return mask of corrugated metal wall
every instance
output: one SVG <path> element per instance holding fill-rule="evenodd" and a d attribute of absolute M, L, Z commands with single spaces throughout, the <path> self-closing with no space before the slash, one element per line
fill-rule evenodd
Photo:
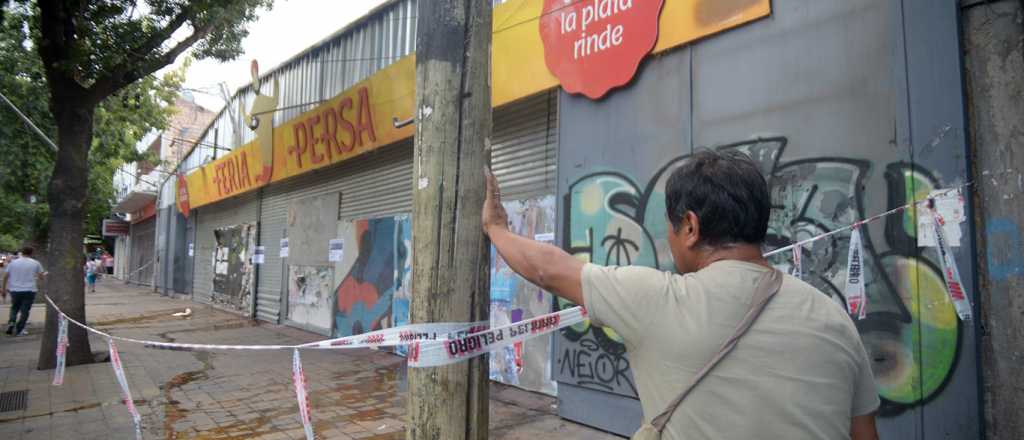
<path fill-rule="evenodd" d="M 280 240 L 286 236 L 288 210 L 291 200 L 331 193 L 342 193 L 338 219 L 361 219 L 410 212 L 412 193 L 412 142 L 402 142 L 353 160 L 307 174 L 270 187 L 265 190 L 260 218 L 261 224 L 261 244 L 267 247 L 266 262 L 260 269 L 256 308 L 258 318 L 270 322 L 280 322 L 285 309 L 281 304 L 282 298 L 286 298 L 284 280 L 288 262 L 280 258 Z M 291 252 L 302 252 L 302 249 L 291 249 Z M 336 237 L 324 237 L 325 241 Z"/>
<path fill-rule="evenodd" d="M 274 81 L 278 81 L 280 98 L 279 109 L 274 115 L 275 127 L 314 107 L 322 100 L 329 99 L 379 70 L 412 53 L 415 47 L 416 16 L 417 0 L 401 0 L 382 7 L 361 21 L 340 30 L 320 43 L 296 55 L 281 65 L 263 74 L 261 80 L 261 92 L 271 95 Z M 248 85 L 238 90 L 231 100 L 199 138 L 199 142 L 180 164 L 178 170 L 186 173 L 227 152 L 214 150 L 213 145 L 229 149 L 248 143 L 255 138 L 255 132 L 248 128 L 243 114 L 238 111 L 240 102 L 244 111 L 250 110 L 254 96 L 252 86 Z"/>
<path fill-rule="evenodd" d="M 128 279 L 127 282 L 144 285 L 152 285 L 153 281 L 154 262 L 153 264 L 155 246 L 156 222 L 156 218 L 154 217 L 142 222 L 131 225 L 130 233 L 131 237 L 131 249 Z"/>
<path fill-rule="evenodd" d="M 512 200 L 548 194 L 554 194 L 556 189 L 558 132 L 557 127 L 557 93 L 552 91 L 539 94 L 502 107 L 494 111 L 493 118 L 492 153 L 492 168 L 501 185 L 503 199 Z"/>
<path fill-rule="evenodd" d="M 219 203 L 198 209 L 197 216 L 195 251 L 194 261 L 195 263 L 193 285 L 193 300 L 205 303 L 210 303 L 213 289 L 213 256 L 216 246 L 214 230 L 218 228 L 237 225 L 245 223 L 254 223 L 258 221 L 257 192 L 250 193 L 235 197 Z"/>

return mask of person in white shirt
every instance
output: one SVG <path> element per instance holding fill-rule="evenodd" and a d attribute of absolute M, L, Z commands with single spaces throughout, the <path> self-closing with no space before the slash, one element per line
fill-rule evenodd
<path fill-rule="evenodd" d="M 2 290 L 10 292 L 12 299 L 8 328 L 6 332 L 9 335 L 27 335 L 25 328 L 38 288 L 38 281 L 47 274 L 41 264 L 30 256 L 34 253 L 33 247 L 24 247 L 21 252 L 21 257 L 13 261 L 9 264 L 1 282 Z"/>

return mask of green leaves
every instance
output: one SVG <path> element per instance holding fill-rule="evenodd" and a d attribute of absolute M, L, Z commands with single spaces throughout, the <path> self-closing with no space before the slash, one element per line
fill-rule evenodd
<path fill-rule="evenodd" d="M 151 130 L 163 130 L 171 114 L 171 108 L 183 82 L 185 67 L 168 73 L 161 78 L 150 75 L 124 88 L 100 102 L 95 111 L 93 135 L 88 162 L 90 168 L 84 223 L 86 233 L 98 233 L 102 219 L 109 217 L 114 199 L 113 176 L 120 165 L 145 159 L 156 161 L 135 150 L 136 143 Z M 54 153 L 7 108 L 0 108 L 0 167 L 0 225 L 0 249 L 14 241 L 16 247 L 26 240 L 42 241 L 48 226 L 47 184 L 54 166 Z M 5 20 L 0 25 L 0 90 L 10 99 L 53 140 L 57 139 L 57 130 L 48 106 L 49 92 L 38 53 L 34 50 L 29 24 L 33 14 L 27 7 L 14 5 L 4 9 Z M 36 203 L 28 202 L 31 195 L 36 197 Z"/>

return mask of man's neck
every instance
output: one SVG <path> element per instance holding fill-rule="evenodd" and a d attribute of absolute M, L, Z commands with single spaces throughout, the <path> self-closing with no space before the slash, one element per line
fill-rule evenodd
<path fill-rule="evenodd" d="M 705 254 L 700 265 L 699 264 L 698 270 L 702 269 L 717 261 L 730 260 L 736 260 L 764 266 L 770 268 L 772 267 L 764 257 L 760 246 L 751 244 L 739 244 L 726 247 L 712 249 Z"/>

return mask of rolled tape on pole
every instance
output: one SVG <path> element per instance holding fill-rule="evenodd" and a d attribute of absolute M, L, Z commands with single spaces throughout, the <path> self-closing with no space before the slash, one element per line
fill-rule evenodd
<path fill-rule="evenodd" d="M 311 410 L 307 391 L 305 378 L 300 356 L 298 349 L 293 349 L 293 382 L 301 419 L 307 440 L 314 440 L 315 438 L 311 421 Z"/>
<path fill-rule="evenodd" d="M 949 249 L 947 238 L 944 231 L 945 222 L 942 216 L 934 210 L 932 210 L 934 232 L 941 263 L 943 268 L 943 273 L 949 297 L 953 304 L 957 314 L 962 321 L 970 321 L 972 318 L 972 312 L 969 300 L 964 290 L 956 262 Z"/>
<path fill-rule="evenodd" d="M 110 361 L 113 368 L 118 383 L 121 389 L 122 399 L 132 418 L 135 430 L 137 440 L 142 440 L 141 421 L 141 417 L 134 403 L 120 357 L 113 339 L 108 337 L 108 345 L 110 356 Z"/>
<path fill-rule="evenodd" d="M 409 367 L 428 367 L 445 365 L 467 360 L 504 347 L 580 323 L 586 319 L 587 315 L 585 308 L 577 306 L 572 308 L 540 316 L 524 321 L 471 334 L 465 337 L 443 341 L 424 341 L 414 342 L 410 347 L 407 357 Z"/>
<path fill-rule="evenodd" d="M 856 319 L 864 319 L 866 315 L 867 299 L 863 273 L 863 249 L 860 228 L 854 228 L 850 237 L 850 244 L 848 254 L 848 259 L 846 283 L 844 291 L 849 314 Z"/>
<path fill-rule="evenodd" d="M 58 386 L 63 384 L 66 362 L 66 356 L 68 344 L 67 328 L 68 322 L 63 314 L 58 314 L 58 333 L 56 347 L 56 363 L 52 385 Z"/>

